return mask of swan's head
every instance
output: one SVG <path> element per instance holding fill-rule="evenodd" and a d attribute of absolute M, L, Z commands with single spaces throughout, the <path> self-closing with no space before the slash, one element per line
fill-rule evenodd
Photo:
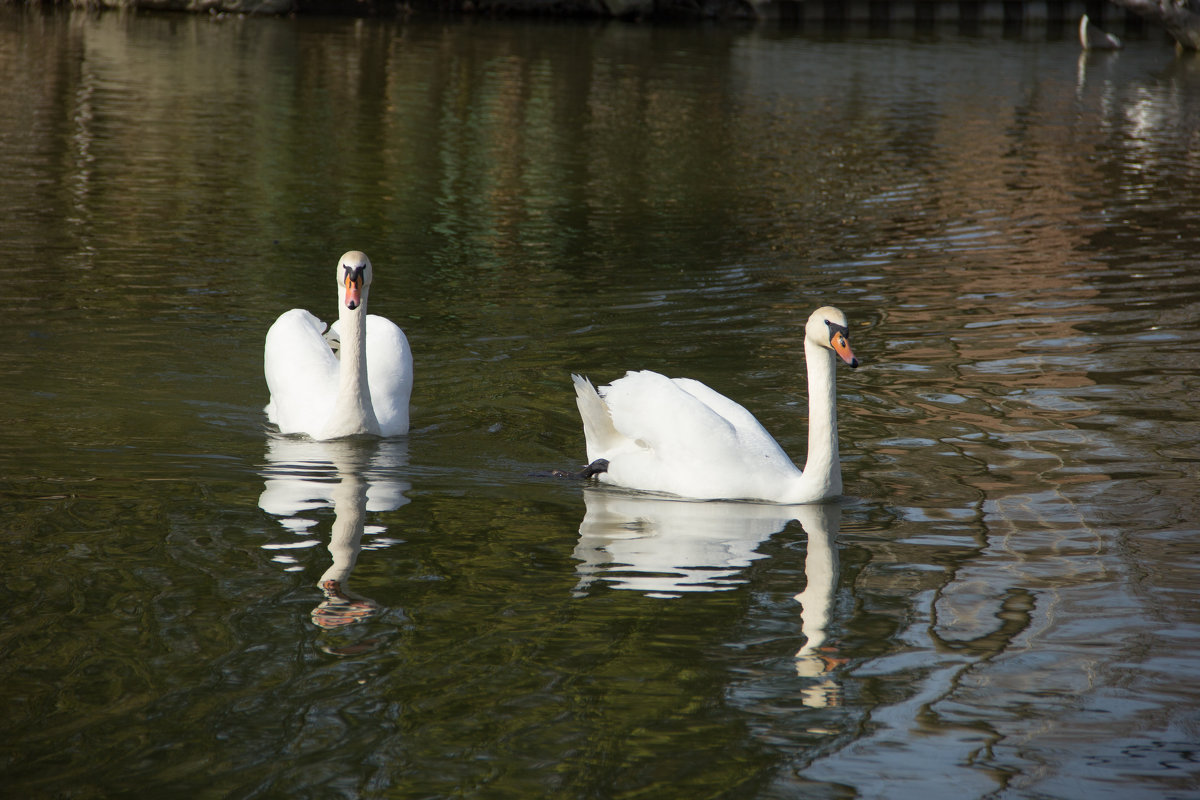
<path fill-rule="evenodd" d="M 337 279 L 339 286 L 344 293 L 344 304 L 349 310 L 354 310 L 365 304 L 368 288 L 372 280 L 372 268 L 370 260 L 363 252 L 354 250 L 346 252 L 339 261 L 337 269 Z"/>
<path fill-rule="evenodd" d="M 816 310 L 810 317 L 806 325 L 806 339 L 820 346 L 830 349 L 852 368 L 856 368 L 859 363 L 850 346 L 848 324 L 845 314 L 840 310 L 831 306 L 826 306 Z"/>

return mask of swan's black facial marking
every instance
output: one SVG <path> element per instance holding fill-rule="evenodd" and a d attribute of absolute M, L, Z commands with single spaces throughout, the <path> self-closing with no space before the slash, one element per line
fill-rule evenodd
<path fill-rule="evenodd" d="M 361 293 L 364 283 L 364 264 L 353 267 L 343 264 L 344 274 L 343 283 L 346 290 L 346 305 L 351 310 L 356 309 L 361 303 Z"/>
<path fill-rule="evenodd" d="M 829 320 L 824 320 L 829 329 L 831 342 L 836 335 L 840 333 L 844 337 L 849 341 L 849 331 L 848 327 L 835 323 Z"/>

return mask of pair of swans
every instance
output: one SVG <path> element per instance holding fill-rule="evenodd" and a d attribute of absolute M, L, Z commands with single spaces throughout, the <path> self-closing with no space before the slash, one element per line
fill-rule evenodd
<path fill-rule="evenodd" d="M 702 383 L 689 379 L 670 379 L 651 371 L 632 372 L 598 390 L 584 376 L 572 375 L 590 464 L 576 475 L 623 487 L 699 499 L 751 499 L 783 504 L 815 503 L 839 496 L 842 486 L 837 438 L 835 368 L 838 357 L 852 368 L 859 364 L 850 347 L 847 319 L 839 309 L 828 306 L 817 309 L 806 322 L 804 344 L 809 394 L 808 452 L 804 470 L 800 470 L 748 410 Z M 363 252 L 349 251 L 341 257 L 337 269 L 339 318 L 329 331 L 312 313 L 296 308 L 281 315 L 266 334 L 265 372 L 271 395 L 266 415 L 285 434 L 305 434 L 319 441 L 357 435 L 392 436 L 408 433 L 413 361 L 405 335 L 392 321 L 366 312 L 373 272 L 371 262 Z"/>

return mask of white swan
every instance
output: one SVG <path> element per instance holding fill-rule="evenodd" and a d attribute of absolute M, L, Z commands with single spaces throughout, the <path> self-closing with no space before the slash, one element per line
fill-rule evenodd
<path fill-rule="evenodd" d="M 304 309 L 293 309 L 282 314 L 267 332 L 263 365 L 270 394 L 266 415 L 285 434 L 306 434 L 319 441 L 361 434 L 392 436 L 407 433 L 409 426 L 409 402 L 412 385 L 412 357 L 404 332 L 387 318 L 367 314 L 368 296 L 372 278 L 372 265 L 365 253 L 351 250 L 342 256 L 337 267 L 339 318 L 327 335 L 324 323 Z M 340 355 L 331 345 L 339 342 Z"/>
<path fill-rule="evenodd" d="M 573 375 L 590 464 L 578 477 L 597 477 L 603 482 L 639 490 L 661 492 L 699 499 L 752 499 L 784 504 L 814 503 L 838 496 L 842 490 L 836 421 L 835 354 L 852 367 L 859 364 L 850 347 L 846 316 L 834 307 L 823 307 L 814 312 L 806 322 L 804 343 L 809 394 L 808 454 L 804 472 L 797 468 L 771 436 L 746 408 L 692 379 L 670 379 L 651 371 L 631 372 L 598 392 L 587 378 Z"/>

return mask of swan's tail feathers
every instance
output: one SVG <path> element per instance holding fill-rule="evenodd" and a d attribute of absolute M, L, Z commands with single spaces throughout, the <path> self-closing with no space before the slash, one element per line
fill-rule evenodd
<path fill-rule="evenodd" d="M 588 461 L 593 462 L 604 458 L 605 454 L 616 448 L 625 437 L 617 431 L 607 406 L 589 379 L 573 373 L 572 377 L 577 397 L 577 404 L 583 424 Z"/>

